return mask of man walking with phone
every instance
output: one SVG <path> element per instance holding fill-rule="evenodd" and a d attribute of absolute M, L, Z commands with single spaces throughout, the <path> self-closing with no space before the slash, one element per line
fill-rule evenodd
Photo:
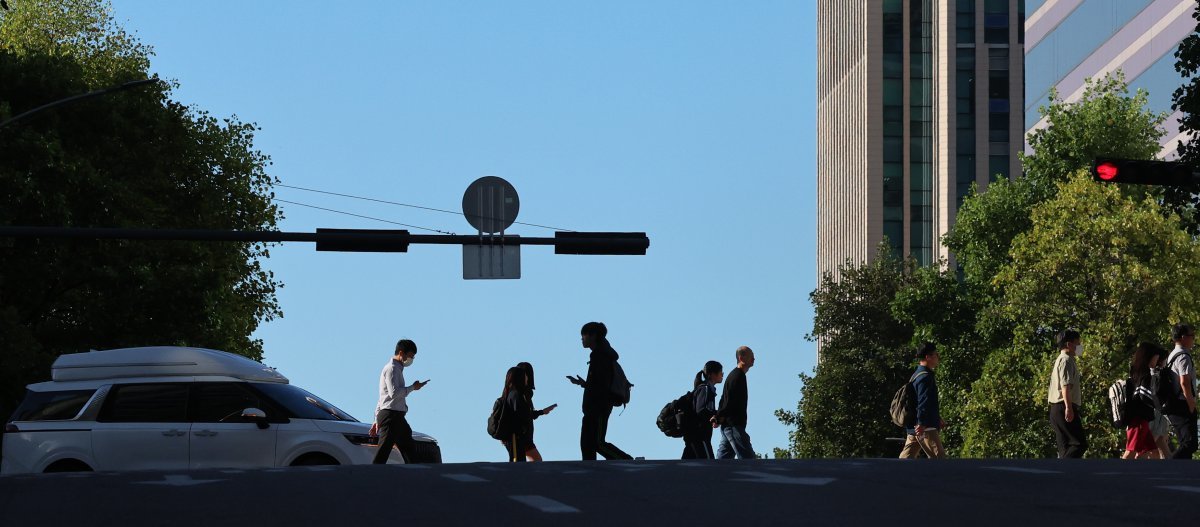
<path fill-rule="evenodd" d="M 615 364 L 619 357 L 606 338 L 608 328 L 601 322 L 590 322 L 581 327 L 581 342 L 583 347 L 590 350 L 588 372 L 586 378 L 566 376 L 570 382 L 583 388 L 581 435 L 580 441 L 582 460 L 596 460 L 598 454 L 608 460 L 619 459 L 625 460 L 633 458 L 606 439 L 608 423 L 614 404 L 613 384 Z"/>
<path fill-rule="evenodd" d="M 412 430 L 405 417 L 408 410 L 407 396 L 414 391 L 419 390 L 430 381 L 417 381 L 409 386 L 405 385 L 404 370 L 413 364 L 418 348 L 412 340 L 402 339 L 396 345 L 393 358 L 383 368 L 380 379 L 380 397 L 377 405 L 375 422 L 370 431 L 370 435 L 379 435 L 379 447 L 373 460 L 373 464 L 386 464 L 393 446 L 397 445 L 406 463 L 411 463 L 414 458 L 415 446 L 412 436 Z"/>

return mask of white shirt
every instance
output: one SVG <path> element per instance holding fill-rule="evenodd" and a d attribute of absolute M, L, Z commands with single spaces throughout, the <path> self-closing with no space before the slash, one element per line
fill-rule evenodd
<path fill-rule="evenodd" d="M 386 364 L 381 372 L 380 383 L 380 395 L 376 410 L 376 414 L 383 409 L 407 412 L 406 396 L 413 391 L 413 386 L 406 386 L 403 371 L 405 367 L 401 362 L 393 359 Z"/>

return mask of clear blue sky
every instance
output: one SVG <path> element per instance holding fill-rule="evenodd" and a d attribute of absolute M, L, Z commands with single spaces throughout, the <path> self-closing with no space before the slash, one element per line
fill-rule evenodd
<path fill-rule="evenodd" d="M 708 2 L 177 2 L 113 0 L 116 18 L 156 50 L 152 71 L 181 83 L 175 98 L 222 117 L 232 115 L 261 125 L 255 144 L 275 161 L 269 171 L 287 184 L 458 210 L 467 184 L 487 174 L 512 181 L 521 196 L 520 221 L 593 231 L 647 231 L 652 241 L 647 256 L 565 256 L 544 247 L 524 248 L 522 280 L 463 281 L 459 246 L 413 246 L 407 254 L 317 253 L 309 243 L 275 247 L 266 265 L 287 285 L 278 294 L 285 317 L 260 327 L 266 363 L 362 420 L 372 420 L 379 373 L 400 337 L 415 339 L 421 349 L 409 376 L 433 381 L 410 399 L 410 424 L 440 439 L 446 462 L 503 461 L 503 448 L 485 434 L 485 421 L 508 367 L 524 359 L 536 365 L 538 407 L 558 403 L 558 411 L 537 421 L 537 443 L 547 459 L 577 459 L 581 390 L 563 377 L 586 372 L 587 353 L 579 345 L 579 327 L 591 319 L 605 322 L 634 388 L 631 406 L 610 422 L 609 439 L 635 456 L 677 459 L 683 443 L 660 434 L 653 422 L 663 404 L 690 389 L 692 375 L 710 358 L 732 369 L 734 348 L 747 344 L 757 351 L 758 364 L 750 373 L 750 435 L 760 453 L 786 445 L 788 430 L 772 416 L 777 408 L 794 409 L 799 396 L 799 373 L 813 370 L 816 345 L 803 340 L 813 317 L 808 295 L 815 286 L 815 3 L 806 1 Z M 280 188 L 276 197 L 460 233 L 473 232 L 463 217 L 318 195 Z M 310 231 L 318 227 L 390 228 L 382 223 L 284 204 L 283 230 Z M 551 235 L 548 230 L 518 226 L 509 232 L 528 236 Z"/>

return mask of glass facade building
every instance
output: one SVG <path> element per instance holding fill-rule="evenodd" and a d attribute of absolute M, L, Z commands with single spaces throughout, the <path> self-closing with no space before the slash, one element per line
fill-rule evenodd
<path fill-rule="evenodd" d="M 1015 153 L 1022 143 L 1023 54 L 1010 48 L 1022 45 L 1024 0 L 818 0 L 818 269 L 836 275 L 839 265 L 869 261 L 880 244 L 925 266 L 953 258 L 939 242 L 948 230 L 964 197 L 999 177 L 1009 177 L 1019 169 Z"/>
<path fill-rule="evenodd" d="M 1191 16 L 1197 6 L 1195 0 L 1027 0 L 1028 16 L 1024 22 L 1026 38 L 1024 45 L 1026 68 L 1025 101 L 1023 112 L 1024 127 L 1028 133 L 1046 125 L 1037 110 L 1049 103 L 1051 88 L 1057 88 L 1059 98 L 1070 103 L 1082 95 L 1085 80 L 1121 70 L 1132 89 L 1142 88 L 1148 92 L 1150 109 L 1157 112 L 1169 112 L 1161 157 L 1170 158 L 1182 137 L 1178 130 L 1178 114 L 1171 111 L 1172 93 L 1182 82 L 1174 67 L 1174 53 L 1182 40 L 1195 28 L 1196 22 Z"/>

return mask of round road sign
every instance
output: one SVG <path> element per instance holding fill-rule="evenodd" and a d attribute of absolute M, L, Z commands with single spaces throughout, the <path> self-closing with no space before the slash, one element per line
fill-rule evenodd
<path fill-rule="evenodd" d="M 470 224 L 482 233 L 493 234 L 504 231 L 514 223 L 519 211 L 519 197 L 513 185 L 501 178 L 493 176 L 485 176 L 474 181 L 467 189 L 463 198 L 463 213 Z"/>

